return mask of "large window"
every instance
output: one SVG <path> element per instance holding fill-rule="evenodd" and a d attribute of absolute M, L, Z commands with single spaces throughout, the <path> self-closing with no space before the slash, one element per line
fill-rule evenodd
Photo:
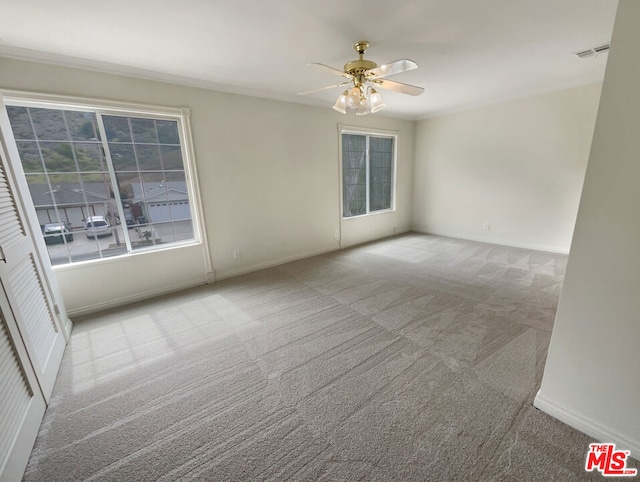
<path fill-rule="evenodd" d="M 52 263 L 56 265 L 109 257 L 196 241 L 192 211 L 192 199 L 185 159 L 183 118 L 180 114 L 130 112 L 84 107 L 60 107 L 49 104 L 7 101 L 7 109 L 28 186 Z"/>
<path fill-rule="evenodd" d="M 387 210 L 393 209 L 395 151 L 394 136 L 342 132 L 342 141 L 343 217 L 347 218 Z"/>

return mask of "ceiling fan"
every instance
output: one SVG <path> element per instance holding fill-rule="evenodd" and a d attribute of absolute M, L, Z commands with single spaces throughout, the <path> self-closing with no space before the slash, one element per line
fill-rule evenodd
<path fill-rule="evenodd" d="M 379 66 L 375 62 L 362 58 L 369 45 L 368 41 L 359 41 L 354 44 L 354 49 L 359 53 L 359 59 L 347 62 L 342 71 L 320 63 L 312 63 L 308 64 L 344 78 L 349 79 L 340 83 L 298 93 L 298 95 L 306 95 L 338 87 L 353 85 L 338 97 L 333 109 L 346 115 L 347 109 L 354 110 L 356 115 L 365 115 L 377 112 L 386 107 L 382 97 L 374 88 L 377 87 L 414 96 L 423 94 L 424 88 L 386 79 L 390 76 L 416 69 L 418 65 L 411 60 L 403 59 Z"/>

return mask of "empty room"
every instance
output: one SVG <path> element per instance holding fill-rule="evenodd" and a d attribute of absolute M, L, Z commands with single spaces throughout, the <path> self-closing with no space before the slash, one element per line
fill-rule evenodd
<path fill-rule="evenodd" d="M 0 0 L 0 481 L 343 480 L 570 480 L 634 479 L 640 454 L 640 226 L 634 213 L 640 204 L 640 63 L 638 59 L 640 3 L 630 0 L 426 0 L 319 2 L 307 0 L 84 3 Z"/>

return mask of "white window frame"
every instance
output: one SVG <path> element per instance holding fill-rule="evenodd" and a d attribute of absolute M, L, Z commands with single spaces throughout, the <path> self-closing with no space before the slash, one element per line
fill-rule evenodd
<path fill-rule="evenodd" d="M 204 245 L 204 249 L 208 271 L 212 271 L 212 267 L 207 240 L 205 234 L 201 199 L 199 190 L 190 121 L 190 109 L 185 107 L 167 107 L 105 100 L 101 99 L 64 96 L 3 89 L 0 93 L 6 106 L 13 106 L 94 112 L 106 115 L 171 120 L 177 122 L 184 168 L 188 191 L 188 196 L 192 215 L 193 239 L 181 242 L 168 243 L 167 246 L 156 245 L 147 249 L 131 249 L 130 242 L 125 236 L 128 252 L 121 255 L 80 261 L 52 266 L 55 271 L 73 270 L 81 265 L 116 262 L 121 259 L 132 256 L 144 256 L 145 254 L 178 249 L 189 246 Z M 32 204 L 30 192 L 20 194 Z M 13 168 L 23 176 L 22 165 Z M 108 163 L 112 166 L 108 151 L 104 150 L 108 157 Z M 117 203 L 119 211 L 123 210 L 121 203 Z M 120 212 L 121 219 L 125 216 Z M 108 140 L 102 139 L 103 144 Z M 10 133 L 12 140 L 14 134 Z"/>
<path fill-rule="evenodd" d="M 340 215 L 342 220 L 348 220 L 393 212 L 396 210 L 396 193 L 397 167 L 398 131 L 376 129 L 348 126 L 340 124 L 338 127 L 339 135 L 339 171 L 340 187 L 339 191 L 340 199 Z M 347 217 L 344 216 L 343 169 L 343 159 L 342 134 L 352 134 L 379 137 L 393 138 L 393 154 L 391 176 L 391 197 L 390 208 L 381 210 L 370 211 L 370 191 L 369 137 L 367 137 L 366 160 L 366 213 Z"/>

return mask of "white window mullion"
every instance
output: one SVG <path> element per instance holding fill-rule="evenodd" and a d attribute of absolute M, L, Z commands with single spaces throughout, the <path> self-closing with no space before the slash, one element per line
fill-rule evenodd
<path fill-rule="evenodd" d="M 114 200 L 120 221 L 120 226 L 125 226 L 121 231 L 124 238 L 128 254 L 132 252 L 132 247 L 131 242 L 126 224 L 126 219 L 123 207 L 118 183 L 110 151 L 106 134 L 106 131 L 102 117 L 102 113 L 97 111 L 96 114 L 96 120 L 100 134 L 100 138 L 108 169 L 114 195 Z M 117 226 L 113 226 L 114 231 L 117 230 Z M 115 234 L 117 237 L 117 232 Z"/>
<path fill-rule="evenodd" d="M 365 177 L 366 185 L 366 203 L 365 210 L 366 214 L 369 214 L 370 210 L 370 160 L 369 156 L 370 136 L 366 134 L 365 140 L 366 138 L 365 151 L 365 173 L 366 179 Z"/>

